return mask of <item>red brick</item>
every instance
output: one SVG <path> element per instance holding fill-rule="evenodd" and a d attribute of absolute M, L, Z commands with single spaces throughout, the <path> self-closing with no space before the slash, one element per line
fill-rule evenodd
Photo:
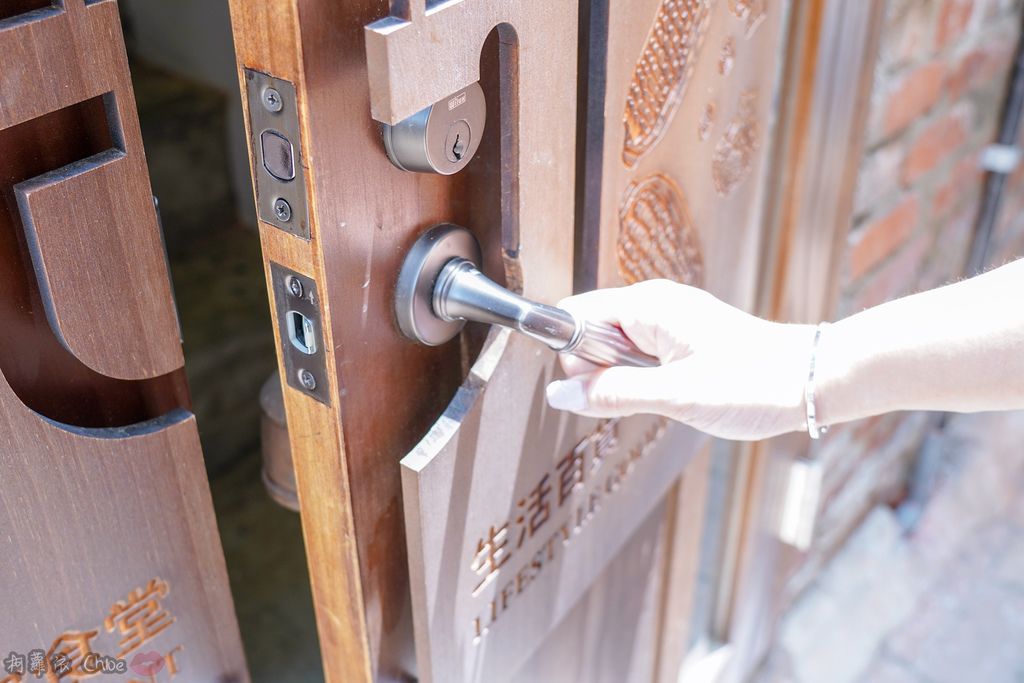
<path fill-rule="evenodd" d="M 1018 236 L 1024 236 L 1024 197 L 1019 186 L 1015 188 L 1008 185 L 1004 192 L 997 220 L 993 232 L 993 240 L 1000 242 L 1012 241 Z"/>
<path fill-rule="evenodd" d="M 951 100 L 959 100 L 965 92 L 977 85 L 979 80 L 978 75 L 984 71 L 988 58 L 988 54 L 986 48 L 976 48 L 966 53 L 950 73 L 946 88 Z"/>
<path fill-rule="evenodd" d="M 849 306 L 850 312 L 856 312 L 914 292 L 918 281 L 918 273 L 922 265 L 926 261 L 931 242 L 929 235 L 921 234 L 909 242 L 896 257 L 890 260 L 869 276 L 865 277 L 859 284 L 859 288 L 853 292 Z"/>
<path fill-rule="evenodd" d="M 931 251 L 927 266 L 923 271 L 918 281 L 918 289 L 925 290 L 948 284 L 962 276 L 967 261 L 970 242 L 977 213 L 977 206 L 967 206 L 961 211 L 951 216 L 928 224 L 930 231 L 936 235 L 935 244 Z"/>
<path fill-rule="evenodd" d="M 964 34 L 970 21 L 974 7 L 974 0 L 945 0 L 939 12 L 935 42 L 936 48 L 940 50 L 956 41 L 960 36 Z"/>
<path fill-rule="evenodd" d="M 918 221 L 919 207 L 917 198 L 909 197 L 883 216 L 864 226 L 857 232 L 850 249 L 850 274 L 853 279 L 858 278 L 882 261 L 902 245 L 913 231 Z"/>
<path fill-rule="evenodd" d="M 973 233 L 978 213 L 977 206 L 966 206 L 953 217 L 932 227 L 932 232 L 937 234 L 936 252 L 961 252 L 966 256 Z"/>
<path fill-rule="evenodd" d="M 960 100 L 966 92 L 970 92 L 989 84 L 995 79 L 1004 77 L 1012 62 L 1013 56 L 1013 44 L 1003 36 L 987 40 L 983 45 L 965 53 L 951 70 L 947 81 L 946 88 L 950 101 Z"/>
<path fill-rule="evenodd" d="M 1024 237 L 1024 197 L 1019 186 L 1015 188 L 1007 184 L 992 235 L 992 242 L 1002 244 L 1012 242 L 1019 237 Z"/>
<path fill-rule="evenodd" d="M 865 157 L 858 176 L 854 204 L 854 212 L 856 216 L 865 215 L 879 203 L 884 201 L 890 194 L 899 191 L 901 167 L 905 150 L 898 141 L 875 150 Z"/>
<path fill-rule="evenodd" d="M 1017 0 L 980 0 L 978 10 L 981 17 L 986 22 L 997 17 L 1001 14 L 1005 14 L 1014 11 Z"/>
<path fill-rule="evenodd" d="M 955 176 L 965 187 L 980 187 L 984 177 L 984 171 L 981 167 L 981 152 L 976 151 L 966 156 L 958 162 L 955 168 Z"/>
<path fill-rule="evenodd" d="M 955 207 L 958 202 L 959 194 L 954 178 L 952 176 L 949 180 L 937 188 L 932 203 L 932 217 L 941 217 L 946 215 Z"/>
<path fill-rule="evenodd" d="M 954 113 L 946 115 L 930 124 L 916 139 L 908 152 L 903 169 L 903 180 L 905 184 L 911 184 L 938 166 L 962 145 L 967 140 L 967 133 L 961 116 Z"/>
<path fill-rule="evenodd" d="M 901 130 L 934 106 L 942 95 L 946 69 L 945 64 L 934 62 L 920 67 L 903 76 L 889 91 L 886 102 L 883 126 L 884 135 L 888 136 Z"/>
<path fill-rule="evenodd" d="M 988 260 L 988 265 L 1001 265 L 1019 259 L 1024 258 L 1024 232 L 1015 235 L 1016 239 L 1011 239 L 996 248 L 994 256 L 990 256 Z"/>
<path fill-rule="evenodd" d="M 907 63 L 924 61 L 932 51 L 932 42 L 935 32 L 935 17 L 934 4 L 930 2 L 912 2 L 900 7 L 890 3 L 888 9 L 892 13 L 882 33 L 881 55 L 885 65 L 889 68 Z"/>
<path fill-rule="evenodd" d="M 979 156 L 976 152 L 967 156 L 956 164 L 950 171 L 947 180 L 937 188 L 933 199 L 931 216 L 934 218 L 946 216 L 954 209 L 959 207 L 965 198 L 976 195 L 981 185 L 982 172 L 979 166 Z"/>
<path fill-rule="evenodd" d="M 1021 163 L 1007 179 L 1004 189 L 1000 209 L 1000 219 L 997 226 L 1005 223 L 1004 227 L 1015 226 L 1024 226 L 1024 163 Z M 998 230 L 997 234 L 1001 232 L 1005 233 L 1005 230 Z"/>
<path fill-rule="evenodd" d="M 1007 180 L 1007 189 L 1024 190 L 1024 163 L 1020 163 L 1009 177 Z M 1024 127 L 1022 127 L 1021 133 L 1018 137 L 1018 146 L 1024 145 Z"/>

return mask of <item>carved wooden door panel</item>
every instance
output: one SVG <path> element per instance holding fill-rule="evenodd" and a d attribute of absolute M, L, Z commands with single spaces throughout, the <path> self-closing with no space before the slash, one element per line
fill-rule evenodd
<path fill-rule="evenodd" d="M 0 1 L 0 479 L 0 643 L 3 659 L 0 681 L 76 680 L 100 673 L 117 681 L 248 681 L 196 426 L 185 383 L 179 328 L 140 133 L 116 3 L 112 0 Z"/>
<path fill-rule="evenodd" d="M 576 264 L 581 286 L 586 289 L 661 277 L 698 285 L 740 307 L 751 308 L 763 238 L 761 234 L 774 100 L 782 59 L 784 0 L 653 0 L 624 2 L 608 1 L 607 17 L 591 16 L 589 104 L 584 138 L 586 142 L 582 210 L 581 256 Z"/>
<path fill-rule="evenodd" d="M 581 116 L 578 180 L 576 286 L 581 290 L 622 285 L 653 278 L 666 278 L 700 287 L 736 306 L 755 313 L 768 239 L 773 132 L 785 58 L 787 1 L 783 0 L 610 0 L 588 4 L 583 22 L 586 46 L 580 74 L 586 73 L 586 111 Z M 698 584 L 696 575 L 705 510 L 707 458 L 695 456 L 686 428 L 670 422 L 662 439 L 675 458 L 695 458 L 683 471 L 678 488 L 670 492 L 659 550 L 665 564 L 649 589 L 660 609 L 645 617 L 657 646 L 638 654 L 620 680 L 676 681 L 690 643 L 703 637 L 727 646 L 734 637 L 746 644 L 752 639 L 744 632 L 765 624 L 722 623 L 720 632 L 699 633 L 707 624 L 694 623 L 691 613 L 697 592 L 734 591 L 735 585 L 716 576 L 711 583 Z M 769 520 L 748 518 L 749 526 L 732 538 L 734 543 L 764 534 Z M 752 494 L 738 487 L 743 477 L 737 476 L 735 499 Z"/>
<path fill-rule="evenodd" d="M 481 243 L 485 273 L 531 299 L 552 303 L 576 289 L 661 276 L 699 284 L 738 304 L 750 305 L 757 274 L 767 149 L 784 3 L 698 0 L 590 3 L 489 0 L 353 0 L 232 0 L 231 7 L 266 269 L 286 386 L 285 401 L 324 666 L 330 681 L 650 680 L 678 667 L 682 652 L 661 655 L 660 634 L 676 633 L 692 588 L 708 439 L 665 420 L 647 417 L 599 422 L 548 409 L 543 387 L 558 374 L 556 354 L 522 335 L 473 323 L 447 344 L 428 348 L 405 339 L 395 318 L 395 284 L 409 247 L 434 224 L 453 223 L 469 228 Z M 417 113 L 435 105 L 449 112 L 462 105 L 475 82 L 483 89 L 487 114 L 479 145 L 465 169 L 450 175 L 408 172 L 389 162 L 382 125 L 415 125 Z"/>

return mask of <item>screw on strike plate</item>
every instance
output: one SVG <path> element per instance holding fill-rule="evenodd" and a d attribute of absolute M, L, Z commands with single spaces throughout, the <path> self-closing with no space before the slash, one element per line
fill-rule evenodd
<path fill-rule="evenodd" d="M 303 285 L 299 279 L 293 276 L 289 276 L 287 280 L 287 285 L 288 289 L 293 296 L 300 299 L 303 297 L 304 291 Z"/>
<path fill-rule="evenodd" d="M 281 222 L 289 222 L 292 216 L 292 210 L 290 205 L 284 198 L 277 198 L 274 203 L 273 209 L 276 216 Z"/>
<path fill-rule="evenodd" d="M 269 88 L 264 89 L 261 96 L 261 100 L 265 108 L 272 113 L 276 113 L 281 111 L 283 107 L 283 99 L 279 91 L 274 88 L 267 87 Z"/>
<path fill-rule="evenodd" d="M 317 383 L 313 374 L 309 371 L 305 369 L 299 369 L 297 374 L 300 383 L 306 390 L 311 391 L 315 390 Z"/>

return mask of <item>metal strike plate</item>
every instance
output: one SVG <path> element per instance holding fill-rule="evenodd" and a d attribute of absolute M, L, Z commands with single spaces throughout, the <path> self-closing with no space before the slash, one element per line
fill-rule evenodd
<path fill-rule="evenodd" d="M 285 376 L 289 386 L 325 404 L 330 405 L 329 390 L 322 326 L 319 304 L 320 300 L 318 288 L 314 280 L 274 262 L 270 263 L 275 310 L 280 333 Z"/>
<path fill-rule="evenodd" d="M 250 124 L 250 144 L 259 219 L 309 241 L 310 234 L 305 182 L 301 153 L 301 144 L 295 87 L 291 82 L 245 68 L 246 92 Z"/>

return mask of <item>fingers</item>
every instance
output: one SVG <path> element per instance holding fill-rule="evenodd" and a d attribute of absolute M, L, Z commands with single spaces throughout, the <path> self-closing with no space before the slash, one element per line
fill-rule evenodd
<path fill-rule="evenodd" d="M 550 383 L 546 390 L 546 397 L 551 407 L 594 417 L 614 417 L 631 415 L 637 413 L 663 413 L 667 411 L 666 373 L 660 368 L 613 367 L 571 377 L 567 379 Z"/>
<path fill-rule="evenodd" d="M 569 311 L 578 317 L 588 320 L 612 323 L 620 325 L 624 322 L 650 318 L 645 311 L 651 301 L 654 291 L 679 286 L 668 281 L 646 281 L 625 287 L 600 289 L 569 297 L 560 301 L 558 306 Z"/>
<path fill-rule="evenodd" d="M 704 294 L 701 290 L 665 279 L 643 281 L 624 287 L 600 289 L 564 298 L 557 305 L 590 320 L 617 323 L 636 320 L 641 322 L 654 323 L 663 315 L 665 306 L 685 305 L 691 297 Z"/>
<path fill-rule="evenodd" d="M 568 297 L 558 302 L 557 306 L 572 313 L 576 316 L 587 320 L 607 322 L 617 324 L 622 307 L 622 298 L 628 297 L 627 288 L 605 288 Z"/>
<path fill-rule="evenodd" d="M 649 280 L 625 287 L 597 290 L 564 299 L 558 305 L 580 319 L 610 323 L 618 326 L 641 351 L 659 357 L 663 361 L 682 357 L 688 354 L 684 332 L 691 323 L 681 328 L 679 322 L 701 319 L 699 311 L 706 307 L 711 296 L 702 290 L 667 280 Z"/>
<path fill-rule="evenodd" d="M 573 377 L 582 374 L 588 374 L 597 371 L 602 367 L 579 357 L 566 353 L 559 353 L 559 358 L 561 366 L 567 377 Z"/>

